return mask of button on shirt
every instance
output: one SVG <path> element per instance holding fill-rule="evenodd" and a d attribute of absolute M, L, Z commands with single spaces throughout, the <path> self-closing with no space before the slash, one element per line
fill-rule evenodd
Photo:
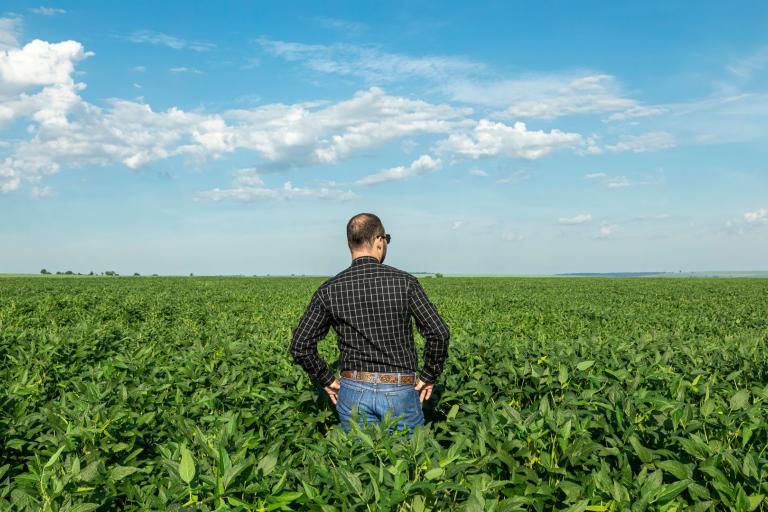
<path fill-rule="evenodd" d="M 333 382 L 335 377 L 325 361 L 317 353 L 317 342 L 325 337 L 331 326 L 335 330 L 340 353 L 339 370 L 356 370 L 374 372 L 417 372 L 424 383 L 433 383 L 442 372 L 447 353 L 450 330 L 427 297 L 418 279 L 408 273 L 381 263 L 374 256 L 363 256 L 354 259 L 349 267 L 325 282 L 316 291 L 293 333 L 290 349 L 293 358 L 309 375 L 312 380 L 325 386 Z M 415 321 L 415 325 L 425 339 L 424 364 L 420 371 L 413 337 L 411 316 Z"/>

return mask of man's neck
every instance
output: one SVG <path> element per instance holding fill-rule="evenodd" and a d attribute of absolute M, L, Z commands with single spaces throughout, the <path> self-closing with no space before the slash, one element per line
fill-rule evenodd
<path fill-rule="evenodd" d="M 365 256 L 372 257 L 379 261 L 379 258 L 375 255 L 371 253 L 358 252 L 354 252 L 353 254 L 352 252 L 352 260 Z"/>

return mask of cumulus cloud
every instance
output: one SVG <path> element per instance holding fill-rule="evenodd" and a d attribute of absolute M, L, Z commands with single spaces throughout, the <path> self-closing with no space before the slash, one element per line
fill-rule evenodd
<path fill-rule="evenodd" d="M 465 112 L 452 107 L 387 95 L 380 89 L 374 88 L 355 94 L 352 98 L 334 103 L 272 104 L 250 109 L 237 109 L 214 114 L 192 113 L 173 108 L 158 112 L 145 103 L 113 99 L 105 109 L 80 100 L 69 76 L 62 75 L 58 78 L 69 83 L 67 87 L 45 90 L 32 100 L 24 97 L 25 108 L 1 103 L 0 115 L 5 120 L 23 112 L 39 123 L 32 131 L 32 138 L 15 143 L 11 154 L 2 162 L 4 191 L 18 188 L 20 178 L 36 179 L 41 175 L 57 173 L 63 165 L 75 167 L 93 165 L 105 166 L 120 163 L 131 169 L 137 169 L 151 162 L 181 155 L 199 161 L 219 158 L 238 149 L 254 152 L 268 167 L 281 168 L 319 164 L 333 164 L 357 153 L 405 136 L 424 133 L 447 133 L 462 122 Z M 72 114 L 76 122 L 68 123 L 67 114 Z M 28 73 L 33 79 L 41 74 Z M 85 55 L 74 51 L 70 55 Z"/>
<path fill-rule="evenodd" d="M 73 85 L 72 76 L 76 62 L 93 55 L 93 52 L 86 52 L 81 43 L 74 41 L 65 41 L 53 44 L 37 39 L 28 43 L 22 48 L 13 48 L 0 51 L 0 91 L 19 90 L 34 86 L 59 85 Z"/>
<path fill-rule="evenodd" d="M 573 147 L 582 142 L 582 135 L 575 133 L 563 132 L 557 129 L 546 132 L 541 130 L 535 131 L 528 130 L 525 123 L 519 121 L 510 126 L 500 122 L 493 122 L 486 119 L 481 119 L 470 133 L 454 133 L 439 143 L 439 149 L 452 152 L 465 157 L 476 159 L 481 157 L 504 156 L 516 158 L 536 159 L 557 150 Z"/>
<path fill-rule="evenodd" d="M 477 168 L 473 168 L 468 171 L 470 175 L 484 177 L 486 177 L 490 175 L 485 171 L 481 169 Z"/>
<path fill-rule="evenodd" d="M 415 78 L 442 79 L 481 70 L 485 66 L 460 57 L 440 56 L 410 57 L 406 55 L 386 52 L 375 47 L 340 44 L 328 45 L 288 42 L 261 37 L 255 40 L 266 53 L 288 61 L 297 62 L 314 71 L 324 73 L 358 77 L 370 82 L 378 83 Z"/>
<path fill-rule="evenodd" d="M 441 166 L 441 160 L 432 158 L 430 155 L 425 154 L 420 156 L 417 160 L 415 160 L 408 166 L 399 166 L 387 169 L 377 173 L 366 176 L 356 181 L 354 185 L 363 186 L 367 186 L 392 181 L 397 181 L 406 179 L 410 177 L 438 170 Z"/>
<path fill-rule="evenodd" d="M 577 225 L 587 223 L 592 221 L 592 215 L 589 213 L 580 213 L 572 217 L 562 217 L 558 219 L 559 224 L 564 225 Z"/>

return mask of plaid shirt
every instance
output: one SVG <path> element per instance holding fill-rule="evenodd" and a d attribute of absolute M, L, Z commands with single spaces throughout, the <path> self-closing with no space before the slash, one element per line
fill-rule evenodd
<path fill-rule="evenodd" d="M 334 381 L 334 375 L 317 351 L 317 343 L 326 336 L 331 326 L 335 329 L 340 353 L 338 370 L 356 370 L 374 372 L 418 372 L 418 361 L 413 338 L 411 315 L 415 319 L 416 327 L 425 339 L 424 365 L 419 372 L 420 379 L 426 383 L 433 383 L 443 370 L 450 334 L 449 329 L 427 297 L 418 279 L 408 273 L 380 263 L 374 256 L 363 256 L 354 259 L 349 267 L 323 283 L 316 291 L 293 333 L 290 351 L 294 361 L 301 365 L 312 380 L 325 386 Z"/>

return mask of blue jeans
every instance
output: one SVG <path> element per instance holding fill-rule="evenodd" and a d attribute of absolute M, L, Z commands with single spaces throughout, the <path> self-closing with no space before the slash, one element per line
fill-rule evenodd
<path fill-rule="evenodd" d="M 414 388 L 414 384 L 391 384 L 364 382 L 341 377 L 336 407 L 342 427 L 346 433 L 351 430 L 351 424 L 353 420 L 353 410 L 357 411 L 358 424 L 362 426 L 367 423 L 379 423 L 389 410 L 392 418 L 398 417 L 396 428 L 402 431 L 407 425 L 412 435 L 415 425 L 424 425 L 424 417 L 418 391 Z M 392 433 L 392 426 L 387 429 Z"/>

